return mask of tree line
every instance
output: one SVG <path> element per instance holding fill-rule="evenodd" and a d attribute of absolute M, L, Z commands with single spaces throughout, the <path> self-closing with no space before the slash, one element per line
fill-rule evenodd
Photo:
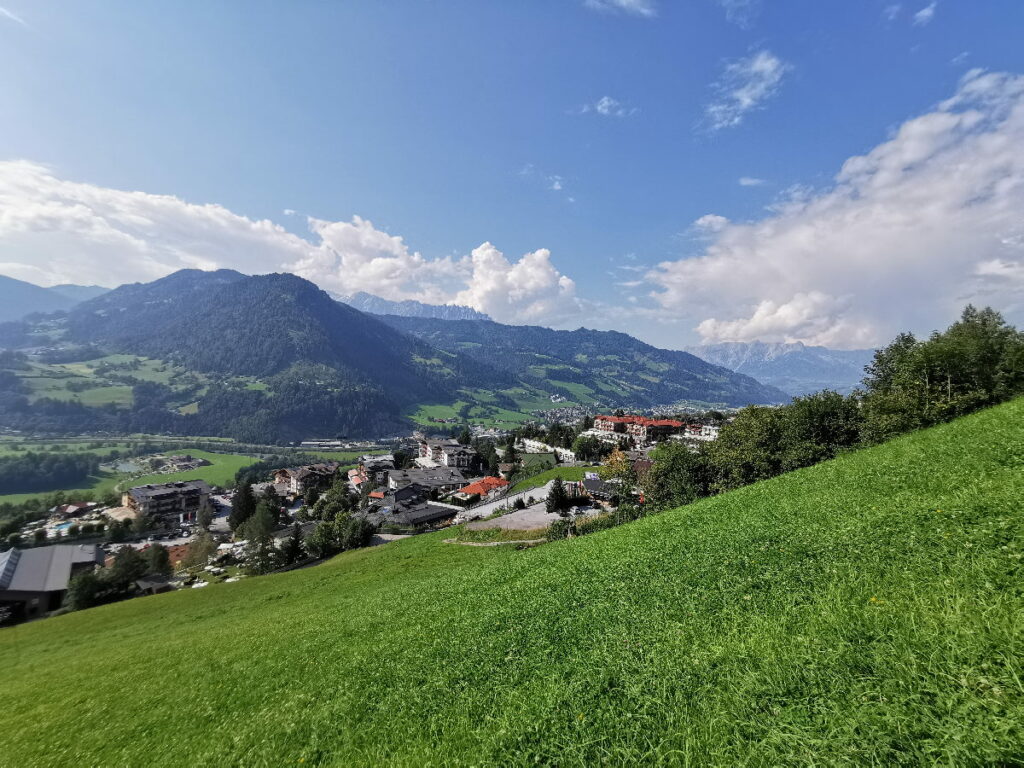
<path fill-rule="evenodd" d="M 829 459 L 845 451 L 882 442 L 912 430 L 929 427 L 1024 393 L 1024 335 L 991 309 L 968 306 L 957 323 L 922 340 L 909 333 L 900 334 L 891 344 L 877 351 L 860 388 L 845 397 L 829 390 L 798 398 L 780 408 L 748 407 L 738 412 L 734 420 L 721 429 L 718 439 L 693 452 L 684 446 L 664 445 L 652 453 L 653 465 L 644 481 L 645 501 L 656 509 L 673 507 Z"/>
<path fill-rule="evenodd" d="M 1024 394 L 1024 334 L 1008 324 L 996 310 L 968 306 L 957 323 L 922 340 L 909 333 L 900 334 L 890 345 L 878 350 L 866 370 L 862 386 L 846 396 L 827 390 L 797 398 L 782 407 L 748 406 L 720 429 L 718 440 L 693 446 L 673 441 L 658 446 L 650 455 L 651 465 L 640 477 L 629 461 L 618 461 L 619 452 L 611 454 L 601 474 L 621 484 L 622 489 L 640 489 L 642 504 L 625 501 L 608 520 L 588 521 L 578 533 L 623 522 L 642 515 L 682 506 L 703 498 L 821 462 L 848 451 L 884 442 L 907 432 L 929 427 Z"/>

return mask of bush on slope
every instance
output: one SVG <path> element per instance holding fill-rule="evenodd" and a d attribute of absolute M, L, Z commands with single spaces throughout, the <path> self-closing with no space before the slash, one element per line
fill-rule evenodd
<path fill-rule="evenodd" d="M 1023 750 L 1021 499 L 1024 488 L 1024 401 L 1020 400 L 952 423 L 603 533 L 525 551 L 443 545 L 436 534 L 343 556 L 314 569 L 109 606 L 0 632 L 4 693 L 0 700 L 0 754 L 12 764 L 370 765 L 578 765 L 646 763 L 747 764 L 1010 764 Z"/>

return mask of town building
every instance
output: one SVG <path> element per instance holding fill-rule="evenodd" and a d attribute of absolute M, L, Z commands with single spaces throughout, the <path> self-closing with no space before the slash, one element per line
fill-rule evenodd
<path fill-rule="evenodd" d="M 655 419 L 639 416 L 614 416 L 598 415 L 594 421 L 594 431 L 606 435 L 624 435 L 632 438 L 637 444 L 644 444 L 662 441 L 673 435 L 684 433 L 687 428 L 687 423 L 670 419 Z"/>
<path fill-rule="evenodd" d="M 209 508 L 211 488 L 204 480 L 190 480 L 156 485 L 150 484 L 129 489 L 122 495 L 122 505 L 132 511 L 136 517 L 142 515 L 157 519 L 182 523 L 195 520 L 199 512 Z"/>
<path fill-rule="evenodd" d="M 478 497 L 482 500 L 494 498 L 504 492 L 509 486 L 508 481 L 498 477 L 485 477 L 480 480 L 460 488 L 453 496 L 460 501 L 469 501 L 474 497 Z"/>
<path fill-rule="evenodd" d="M 464 446 L 454 439 L 443 439 L 425 438 L 419 441 L 417 464 L 426 468 L 438 466 L 470 470 L 476 467 L 479 462 L 479 456 L 473 447 Z"/>
<path fill-rule="evenodd" d="M 443 467 L 401 470 L 392 470 L 388 472 L 387 487 L 392 490 L 398 489 L 411 484 L 417 484 L 429 490 L 435 490 L 441 493 L 456 490 L 466 484 L 466 478 L 460 470 Z"/>
<path fill-rule="evenodd" d="M 561 463 L 573 463 L 577 461 L 576 454 L 570 449 L 552 446 L 542 441 L 528 438 L 524 438 L 519 441 L 522 451 L 529 453 L 553 453 Z"/>
<path fill-rule="evenodd" d="M 391 454 L 385 454 L 383 455 L 365 455 L 359 458 L 358 470 L 357 474 L 364 478 L 360 482 L 366 479 L 370 479 L 374 484 L 379 485 L 386 483 L 387 477 L 387 473 L 395 468 L 395 457 Z M 350 480 L 353 475 L 350 470 L 349 474 Z"/>
<path fill-rule="evenodd" d="M 36 618 L 56 609 L 60 608 L 71 577 L 80 572 L 94 569 L 103 564 L 103 551 L 97 544 L 57 545 L 27 549 L 13 548 L 0 554 L 0 605 L 8 608 L 13 612 L 15 621 Z"/>
<path fill-rule="evenodd" d="M 330 485 L 340 464 L 336 462 L 326 462 L 298 467 L 275 470 L 273 481 L 275 485 L 287 484 L 289 496 L 301 496 L 308 490 L 312 488 L 324 488 Z"/>

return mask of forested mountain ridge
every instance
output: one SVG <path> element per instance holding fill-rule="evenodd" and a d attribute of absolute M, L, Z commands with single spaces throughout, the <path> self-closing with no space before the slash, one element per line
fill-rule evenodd
<path fill-rule="evenodd" d="M 659 349 L 620 332 L 588 330 L 559 331 L 537 326 L 510 326 L 487 320 L 448 320 L 383 316 L 384 320 L 397 329 L 416 336 L 439 348 L 468 355 L 517 375 L 532 386 L 555 385 L 600 401 L 614 401 L 633 406 L 649 406 L 689 400 L 737 405 L 779 403 L 790 399 L 785 393 L 750 377 L 707 362 L 686 352 Z"/>
<path fill-rule="evenodd" d="M 442 354 L 425 343 L 397 331 L 378 319 L 336 301 L 312 283 L 290 274 L 214 278 L 198 283 L 188 274 L 188 286 L 163 298 L 134 291 L 130 297 L 117 296 L 119 289 L 75 310 L 67 319 L 71 338 L 84 343 L 103 344 L 117 351 L 164 359 L 196 371 L 259 377 L 273 376 L 299 364 L 324 365 L 358 383 L 423 397 L 445 394 L 454 379 L 465 378 L 485 384 L 511 383 L 493 369 L 458 354 Z M 110 313 L 109 303 L 118 302 L 118 312 Z M 157 295 L 162 296 L 166 286 L 159 285 Z"/>
<path fill-rule="evenodd" d="M 378 317 L 338 302 L 310 282 L 289 273 L 249 277 L 233 271 L 183 270 L 151 283 L 122 286 L 65 312 L 2 325 L 0 343 L 24 351 L 0 364 L 0 425 L 26 431 L 51 432 L 80 431 L 163 432 L 229 436 L 254 443 L 301 439 L 313 435 L 376 436 L 406 431 L 413 420 L 427 424 L 438 418 L 521 420 L 556 401 L 604 407 L 663 405 L 687 400 L 736 405 L 784 401 L 785 394 L 684 353 L 659 350 L 623 334 L 581 330 L 571 332 L 501 325 L 489 321 Z"/>

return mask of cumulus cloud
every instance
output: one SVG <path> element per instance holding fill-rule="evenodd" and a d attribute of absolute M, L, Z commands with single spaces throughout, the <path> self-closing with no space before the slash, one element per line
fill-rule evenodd
<path fill-rule="evenodd" d="M 762 339 L 854 347 L 883 343 L 902 330 L 925 331 L 948 324 L 966 302 L 988 303 L 1011 313 L 1021 310 L 1024 275 L 1024 135 L 1024 76 L 973 70 L 965 75 L 954 95 L 927 113 L 904 122 L 891 138 L 864 155 L 848 158 L 828 188 L 787 198 L 760 222 L 721 224 L 702 256 L 662 264 L 647 274 L 663 313 L 692 322 L 706 341 Z"/>
<path fill-rule="evenodd" d="M 761 50 L 741 59 L 728 63 L 722 76 L 712 85 L 718 96 L 705 110 L 705 124 L 712 131 L 739 125 L 749 112 L 763 107 L 763 103 L 776 95 L 786 74 L 792 67 L 767 50 Z"/>
<path fill-rule="evenodd" d="M 719 232 L 726 228 L 731 222 L 725 217 L 715 214 L 707 214 L 697 219 L 693 224 L 693 229 L 700 233 L 714 233 Z"/>
<path fill-rule="evenodd" d="M 913 17 L 913 24 L 919 26 L 926 25 L 932 21 L 934 17 L 937 5 L 935 0 L 928 5 L 916 12 Z"/>
<path fill-rule="evenodd" d="M 560 274 L 551 262 L 549 250 L 542 249 L 526 254 L 517 262 L 510 262 L 503 253 L 488 242 L 473 250 L 470 259 L 471 274 L 466 288 L 455 296 L 454 303 L 470 306 L 496 318 L 517 318 L 520 322 L 533 320 L 568 317 L 578 312 L 574 283 L 569 277 Z"/>
<path fill-rule="evenodd" d="M 761 186 L 767 182 L 763 179 L 752 177 L 740 177 L 738 181 L 739 185 L 744 187 Z"/>
<path fill-rule="evenodd" d="M 197 205 L 173 196 L 118 190 L 62 179 L 48 167 L 27 161 L 0 161 L 0 273 L 46 286 L 66 282 L 107 285 L 152 280 L 182 268 L 231 268 L 250 273 L 290 270 L 342 295 L 364 291 L 392 299 L 414 299 L 434 303 L 466 303 L 503 321 L 553 322 L 575 310 L 575 284 L 555 269 L 546 250 L 532 252 L 515 261 L 506 260 L 489 242 L 468 256 L 431 259 L 409 248 L 402 238 L 376 229 L 371 222 L 357 216 L 350 221 L 308 220 L 310 238 L 301 237 L 268 220 L 253 220 L 218 205 Z M 509 296 L 500 297 L 500 286 L 508 288 Z M 483 248 L 488 258 L 476 256 Z"/>
<path fill-rule="evenodd" d="M 655 0 L 584 0 L 584 6 L 602 12 L 619 12 L 649 18 L 657 15 L 657 9 Z"/>

